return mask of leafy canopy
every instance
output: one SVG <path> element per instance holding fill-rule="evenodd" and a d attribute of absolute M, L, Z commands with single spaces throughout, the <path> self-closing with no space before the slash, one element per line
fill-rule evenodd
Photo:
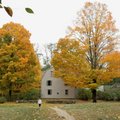
<path fill-rule="evenodd" d="M 99 86 L 112 80 L 112 78 L 119 77 L 120 77 L 120 59 L 119 61 L 120 52 L 118 52 L 116 48 L 118 41 L 118 37 L 117 35 L 118 29 L 116 29 L 115 22 L 112 17 L 111 13 L 108 10 L 106 5 L 98 2 L 93 3 L 89 2 L 86 2 L 84 8 L 78 12 L 78 16 L 74 26 L 73 27 L 69 27 L 69 34 L 64 38 L 62 40 L 60 39 L 57 45 L 57 49 L 54 51 L 54 55 L 52 60 L 52 64 L 55 70 L 55 76 L 60 77 L 71 86 L 80 87 L 86 87 L 95 89 Z"/>
<path fill-rule="evenodd" d="M 31 88 L 32 87 L 37 87 L 39 86 L 39 82 L 41 75 L 41 70 L 40 72 L 41 67 L 40 66 L 39 61 L 34 51 L 33 46 L 30 42 L 30 34 L 22 25 L 14 23 L 10 22 L 12 23 L 5 24 L 0 30 L 0 90 L 4 92 L 6 92 L 10 90 L 15 91 L 25 91 Z"/>

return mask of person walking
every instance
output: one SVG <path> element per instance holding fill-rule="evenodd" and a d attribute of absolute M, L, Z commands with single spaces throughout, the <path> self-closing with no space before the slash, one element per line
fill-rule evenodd
<path fill-rule="evenodd" d="M 39 107 L 41 107 L 42 101 L 41 99 L 38 99 L 38 103 Z"/>

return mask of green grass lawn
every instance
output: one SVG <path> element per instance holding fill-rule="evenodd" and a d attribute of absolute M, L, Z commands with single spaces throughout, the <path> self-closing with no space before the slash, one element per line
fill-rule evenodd
<path fill-rule="evenodd" d="M 68 105 L 70 104 L 62 106 L 61 109 L 62 109 L 66 110 L 69 114 L 73 115 L 76 119 L 77 120 L 120 120 L 120 102 L 100 102 L 96 103 L 86 102 L 79 102 L 79 104 L 74 104 Z"/>
<path fill-rule="evenodd" d="M 31 104 L 33 103 L 29 104 L 21 103 L 20 104 L 12 103 L 6 103 L 4 104 L 0 104 L 0 120 L 60 120 L 60 119 L 56 114 L 55 112 L 50 109 L 45 104 L 40 108 L 42 109 L 39 109 L 37 104 Z"/>
<path fill-rule="evenodd" d="M 80 101 L 79 103 L 73 104 L 49 104 L 43 103 L 41 109 L 39 109 L 37 104 L 29 103 L 10 103 L 0 104 L 0 120 L 64 120 L 64 119 L 59 117 L 56 113 L 56 112 L 49 108 L 49 107 L 53 107 L 56 106 L 59 108 L 66 110 L 70 115 L 74 116 L 76 120 L 120 120 L 120 102 L 97 102 L 99 103 L 84 102 Z"/>

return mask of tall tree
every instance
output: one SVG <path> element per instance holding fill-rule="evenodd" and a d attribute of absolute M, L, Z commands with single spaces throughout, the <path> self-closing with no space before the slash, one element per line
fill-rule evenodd
<path fill-rule="evenodd" d="M 116 51 L 117 39 L 118 41 L 117 34 L 118 31 L 115 26 L 115 22 L 112 17 L 111 13 L 108 10 L 106 5 L 101 3 L 95 2 L 96 3 L 86 2 L 84 8 L 80 11 L 78 12 L 78 16 L 74 27 L 69 28 L 70 30 L 70 34 L 63 40 L 62 45 L 60 41 L 58 42 L 57 49 L 54 53 L 54 57 L 53 58 L 52 63 L 55 69 L 55 74 L 58 76 L 62 77 L 65 81 L 69 83 L 70 81 L 70 85 L 77 87 L 86 87 L 91 88 L 92 93 L 93 97 L 93 102 L 96 102 L 96 91 L 97 87 L 111 80 L 115 77 L 119 77 L 120 73 L 119 69 L 110 69 L 112 68 L 116 68 L 115 65 L 115 61 L 117 61 L 113 59 L 116 55 L 114 51 Z M 78 57 L 79 55 L 74 56 L 70 53 L 73 52 L 73 51 L 77 53 L 78 49 L 74 50 L 74 46 L 70 47 L 69 44 L 72 44 L 70 40 L 65 46 L 64 42 L 68 39 L 70 39 L 73 38 L 77 41 L 79 41 L 79 46 L 80 44 L 81 50 L 85 47 L 85 53 L 80 57 Z M 68 56 L 64 54 L 64 47 L 69 47 L 67 52 L 69 53 L 66 53 L 71 55 L 72 56 Z M 63 61 L 66 67 L 68 65 L 67 69 L 63 65 L 63 68 L 60 67 Z M 73 61 L 67 62 L 66 63 L 66 59 L 69 61 L 69 59 L 73 59 Z M 86 60 L 82 61 L 81 62 L 81 58 L 83 59 L 85 55 Z M 68 74 L 68 73 L 71 68 L 72 74 L 71 71 L 69 75 Z M 61 75 L 64 71 L 66 74 Z M 108 55 L 111 59 L 108 60 Z M 70 78 L 65 78 L 66 76 L 70 76 L 68 77 Z M 77 65 L 80 67 L 76 68 L 76 66 Z M 59 43 L 62 46 L 60 47 Z M 64 60 L 64 57 L 67 58 Z M 87 62 L 87 66 L 86 68 L 86 64 Z M 58 61 L 59 58 L 59 63 Z"/>
<path fill-rule="evenodd" d="M 39 85 L 40 75 L 41 77 L 40 66 L 39 61 L 36 54 L 35 53 L 32 45 L 30 42 L 30 34 L 24 27 L 19 24 L 14 23 L 10 22 L 12 23 L 5 24 L 0 30 L 0 78 L 1 92 L 3 89 L 3 92 L 8 93 L 10 98 L 11 98 L 12 94 L 12 92 L 17 91 L 25 91 L 36 85 Z"/>

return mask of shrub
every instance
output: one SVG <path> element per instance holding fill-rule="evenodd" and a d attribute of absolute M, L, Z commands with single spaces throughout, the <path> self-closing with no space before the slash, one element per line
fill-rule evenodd
<path fill-rule="evenodd" d="M 110 101 L 114 100 L 115 95 L 113 93 L 107 92 L 97 91 L 97 99 L 102 100 Z"/>
<path fill-rule="evenodd" d="M 0 97 L 0 103 L 5 103 L 7 101 L 5 97 Z"/>
<path fill-rule="evenodd" d="M 120 91 L 117 91 L 116 93 L 117 97 L 117 101 L 120 101 Z"/>
<path fill-rule="evenodd" d="M 103 99 L 104 97 L 104 100 L 109 101 L 113 101 L 114 99 L 114 94 L 112 92 L 111 94 L 108 92 L 104 92 L 103 96 L 104 95 Z"/>
<path fill-rule="evenodd" d="M 12 95 L 12 101 L 21 100 L 35 100 L 39 98 L 40 96 L 40 89 L 31 89 L 25 92 L 21 92 L 15 93 L 15 91 Z M 9 96 L 7 94 L 6 96 L 7 100 L 9 100 Z"/>
<path fill-rule="evenodd" d="M 90 89 L 79 89 L 78 92 L 78 98 L 82 100 L 88 100 L 92 98 L 92 94 Z"/>
<path fill-rule="evenodd" d="M 103 91 L 105 92 L 99 91 L 97 93 L 97 98 L 100 100 L 113 101 L 120 101 L 120 92 L 116 90 L 110 90 L 108 91 Z"/>
<path fill-rule="evenodd" d="M 104 92 L 102 91 L 97 91 L 97 99 L 102 100 L 104 99 Z"/>
<path fill-rule="evenodd" d="M 24 93 L 21 95 L 24 100 L 35 100 L 39 98 L 40 96 L 40 90 L 38 89 L 32 89 L 30 90 L 25 93 Z"/>

